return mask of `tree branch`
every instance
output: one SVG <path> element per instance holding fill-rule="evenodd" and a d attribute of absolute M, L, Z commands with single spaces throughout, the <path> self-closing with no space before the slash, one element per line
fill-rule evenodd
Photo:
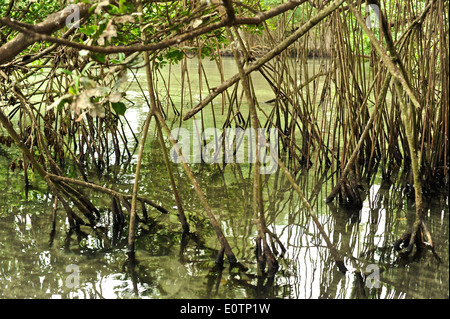
<path fill-rule="evenodd" d="M 35 25 L 26 25 L 30 28 L 25 30 L 23 23 L 19 23 L 7 17 L 0 18 L 0 25 L 5 25 L 17 31 L 22 32 L 17 37 L 0 47 L 0 64 L 7 63 L 33 43 L 43 39 L 43 37 L 49 37 L 49 35 L 65 26 L 66 20 L 73 12 L 67 8 L 66 8 L 48 16 L 46 20 Z M 90 6 L 82 3 L 77 4 L 80 13 L 79 18 L 84 18 L 89 16 L 89 10 Z"/>
<path fill-rule="evenodd" d="M 248 24 L 259 24 L 268 19 L 292 9 L 306 1 L 306 0 L 300 1 L 289 1 L 265 12 L 258 13 L 255 17 L 236 17 L 228 10 L 226 15 L 219 21 L 215 23 L 197 28 L 176 36 L 154 43 L 146 45 L 140 44 L 136 44 L 128 46 L 93 46 L 74 42 L 64 39 L 50 36 L 51 33 L 63 27 L 66 19 L 70 12 L 65 9 L 55 14 L 51 15 L 48 19 L 32 28 L 25 28 L 23 23 L 19 23 L 8 18 L 0 18 L 0 25 L 5 25 L 17 31 L 22 32 L 17 37 L 0 48 L 0 65 L 8 62 L 27 47 L 37 41 L 45 41 L 79 49 L 106 54 L 119 53 L 129 53 L 160 50 L 197 37 L 225 26 L 230 26 Z M 79 4 L 83 9 L 80 13 L 80 18 L 88 16 L 88 6 L 83 4 Z"/>

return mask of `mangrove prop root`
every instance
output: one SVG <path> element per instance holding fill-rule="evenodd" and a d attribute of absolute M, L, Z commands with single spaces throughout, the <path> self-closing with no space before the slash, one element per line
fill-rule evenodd
<path fill-rule="evenodd" d="M 421 105 L 415 96 L 410 86 L 410 82 L 404 67 L 399 57 L 391 36 L 387 28 L 387 22 L 383 14 L 380 15 L 381 25 L 381 29 L 388 48 L 389 52 L 385 50 L 372 32 L 367 27 L 359 12 L 355 8 L 351 7 L 350 8 L 361 27 L 370 39 L 370 41 L 394 78 L 395 91 L 398 96 L 399 103 L 401 107 L 401 116 L 404 127 L 409 152 L 414 183 L 416 211 L 416 220 L 407 250 L 411 251 L 416 237 L 417 236 L 422 244 L 424 241 L 423 235 L 427 236 L 433 250 L 432 239 L 423 221 L 422 184 L 421 186 L 420 167 L 418 153 L 416 149 L 416 138 L 414 132 L 416 128 L 413 120 L 413 124 L 410 119 L 414 119 L 416 109 L 420 109 Z M 403 96 L 405 92 L 410 102 L 407 104 Z M 380 3 L 376 0 L 376 5 Z"/>
<path fill-rule="evenodd" d="M 339 195 L 339 200 L 342 205 L 346 207 L 362 208 L 363 201 L 359 193 L 358 189 L 358 185 L 354 182 L 344 177 L 338 180 L 338 182 L 332 190 L 329 195 L 326 199 L 326 203 L 329 203 L 333 201 L 335 197 Z"/>
<path fill-rule="evenodd" d="M 395 250 L 399 251 L 403 249 L 408 256 L 411 253 L 415 244 L 417 251 L 424 249 L 427 245 L 426 241 L 427 239 L 429 247 L 435 256 L 439 259 L 439 258 L 435 251 L 433 242 L 432 238 L 422 217 L 420 217 L 415 223 L 412 229 L 404 233 L 393 245 Z"/>
<path fill-rule="evenodd" d="M 269 246 L 265 237 L 265 233 L 263 238 L 257 236 L 255 248 L 255 253 L 259 271 L 261 275 L 266 273 L 268 277 L 274 277 L 277 272 L 279 268 L 279 264 L 274 254 L 274 247 L 269 247 Z M 267 272 L 265 270 L 267 265 Z"/>

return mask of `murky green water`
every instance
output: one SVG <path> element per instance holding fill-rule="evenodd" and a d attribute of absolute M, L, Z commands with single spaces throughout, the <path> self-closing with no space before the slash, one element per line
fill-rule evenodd
<path fill-rule="evenodd" d="M 30 175 L 32 187 L 26 193 L 22 173 L 6 170 L 13 156 L 0 147 L 0 298 L 285 298 L 382 298 L 392 299 L 415 298 L 449 298 L 449 202 L 441 196 L 435 196 L 428 201 L 426 222 L 441 260 L 437 260 L 431 252 L 405 259 L 392 249 L 393 242 L 412 225 L 415 215 L 414 207 L 398 190 L 383 185 L 378 179 L 367 191 L 363 209 L 359 211 L 347 211 L 324 202 L 334 182 L 326 176 L 314 175 L 314 170 L 297 174 L 298 183 L 310 199 L 326 232 L 344 259 L 349 271 L 344 275 L 337 268 L 324 241 L 311 218 L 301 208 L 300 201 L 288 182 L 280 172 L 266 176 L 263 190 L 267 222 L 271 231 L 277 235 L 287 250 L 284 256 L 279 258 L 280 268 L 273 281 L 257 276 L 254 248 L 256 235 L 251 206 L 251 176 L 248 164 L 227 166 L 223 176 L 212 166 L 193 165 L 193 169 L 238 259 L 248 270 L 230 269 L 227 263 L 223 269 L 217 269 L 213 261 L 218 247 L 215 236 L 192 187 L 181 166 L 173 164 L 178 186 L 192 231 L 198 231 L 204 236 L 201 244 L 192 238 L 183 239 L 173 196 L 158 143 L 152 134 L 147 148 L 141 178 L 141 193 L 169 210 L 171 214 L 165 215 L 149 209 L 150 221 L 146 224 L 141 224 L 137 236 L 135 265 L 131 265 L 126 253 L 128 228 L 116 229 L 113 225 L 109 199 L 95 193 L 90 196 L 101 211 L 103 217 L 95 229 L 82 226 L 80 232 L 70 232 L 63 211 L 58 209 L 56 233 L 51 235 L 52 199 L 45 184 L 34 175 Z M 135 168 L 133 162 L 116 177 L 106 171 L 101 181 L 124 192 L 131 191 Z M 132 85 L 129 96 L 137 104 L 126 112 L 137 133 L 145 117 L 146 109 L 136 87 Z M 261 102 L 273 97 L 261 81 L 254 77 L 255 87 L 261 84 Z M 375 286 L 360 283 L 355 269 L 365 271 Z M 226 75 L 232 75 L 237 72 L 231 61 Z M 171 83 L 174 99 L 177 80 L 174 76 Z M 190 67 L 195 75 L 196 61 L 192 59 Z M 216 116 L 220 116 L 221 106 L 218 102 Z"/>

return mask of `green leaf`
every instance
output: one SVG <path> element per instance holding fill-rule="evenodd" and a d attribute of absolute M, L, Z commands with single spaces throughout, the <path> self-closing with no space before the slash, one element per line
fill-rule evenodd
<path fill-rule="evenodd" d="M 115 111 L 118 115 L 124 115 L 126 110 L 126 107 L 124 103 L 120 102 L 115 102 L 117 103 L 111 103 L 112 106 Z"/>
<path fill-rule="evenodd" d="M 90 61 L 90 62 L 86 64 L 86 65 L 81 72 L 82 75 L 86 74 L 86 72 L 92 65 L 92 64 L 96 63 L 94 61 Z"/>
<path fill-rule="evenodd" d="M 121 52 L 118 55 L 118 59 L 111 59 L 110 61 L 115 64 L 119 64 L 124 62 L 123 61 L 125 60 L 125 54 Z"/>
<path fill-rule="evenodd" d="M 73 86 L 70 86 L 68 90 L 69 93 L 73 95 L 77 95 L 77 93 Z"/>
<path fill-rule="evenodd" d="M 94 35 L 97 29 L 97 25 L 89 25 L 91 26 L 82 27 L 78 30 L 84 34 L 88 36 L 90 36 Z"/>
<path fill-rule="evenodd" d="M 184 52 L 180 50 L 170 48 L 166 55 L 166 58 L 173 63 L 177 63 L 184 58 Z"/>
<path fill-rule="evenodd" d="M 89 13 L 90 14 L 95 11 L 95 10 L 97 7 L 98 3 L 96 3 L 90 7 L 88 11 Z"/>
<path fill-rule="evenodd" d="M 70 71 L 65 69 L 59 68 L 58 70 L 61 72 L 71 76 L 74 74 Z"/>
<path fill-rule="evenodd" d="M 106 61 L 106 55 L 102 53 L 93 52 L 92 55 L 93 59 L 96 60 L 96 61 L 104 64 Z"/>

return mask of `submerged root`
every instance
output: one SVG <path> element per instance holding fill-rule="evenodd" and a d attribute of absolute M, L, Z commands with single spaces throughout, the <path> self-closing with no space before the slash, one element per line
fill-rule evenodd
<path fill-rule="evenodd" d="M 339 195 L 339 201 L 344 207 L 361 209 L 363 205 L 363 201 L 360 195 L 359 190 L 360 186 L 355 182 L 346 178 L 341 178 L 336 185 L 332 190 L 326 200 L 326 203 L 329 203 L 333 201 L 335 197 Z"/>
<path fill-rule="evenodd" d="M 277 237 L 267 229 L 263 232 L 263 236 L 258 236 L 256 240 L 256 247 L 255 252 L 258 265 L 258 269 L 261 274 L 266 273 L 268 277 L 274 277 L 277 272 L 279 268 L 279 264 L 277 260 L 276 255 L 278 255 L 278 251 L 276 250 L 274 240 L 278 242 L 281 248 L 283 255 L 286 250 Z M 270 245 L 268 244 L 266 236 L 270 237 L 269 238 Z M 267 264 L 267 270 L 265 269 Z"/>
<path fill-rule="evenodd" d="M 410 255 L 413 249 L 415 245 L 417 251 L 421 251 L 427 247 L 433 252 L 434 256 L 440 260 L 439 256 L 436 254 L 434 245 L 430 234 L 424 221 L 421 216 L 415 223 L 413 229 L 406 232 L 394 243 L 394 249 L 398 251 L 403 251 L 407 256 Z"/>

